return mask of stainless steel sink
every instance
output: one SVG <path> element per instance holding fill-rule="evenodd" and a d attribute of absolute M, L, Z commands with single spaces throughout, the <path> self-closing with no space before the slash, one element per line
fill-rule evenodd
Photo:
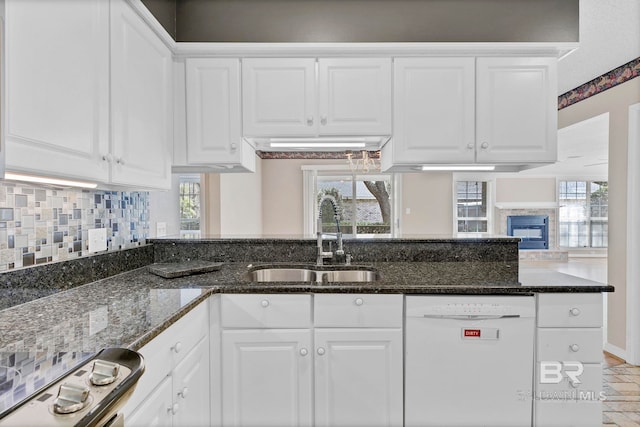
<path fill-rule="evenodd" d="M 256 282 L 313 282 L 320 283 L 343 282 L 370 282 L 380 280 L 381 277 L 378 271 L 372 268 L 357 268 L 349 269 L 342 266 L 333 268 L 325 266 L 317 270 L 312 267 L 254 267 L 247 273 L 246 277 L 249 281 Z"/>
<path fill-rule="evenodd" d="M 316 281 L 316 273 L 310 269 L 302 268 L 265 268 L 263 269 L 256 269 L 248 272 L 248 276 L 249 280 L 257 282 L 312 282 Z"/>
<path fill-rule="evenodd" d="M 328 282 L 370 282 L 380 280 L 380 275 L 377 271 L 371 270 L 330 270 L 328 271 L 322 271 L 322 279 L 317 281 Z"/>

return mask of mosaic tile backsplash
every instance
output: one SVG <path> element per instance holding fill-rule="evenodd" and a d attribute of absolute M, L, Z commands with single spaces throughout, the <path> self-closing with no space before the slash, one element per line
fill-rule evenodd
<path fill-rule="evenodd" d="M 106 228 L 108 251 L 126 249 L 144 244 L 149 236 L 149 192 L 129 192 L 64 189 L 0 181 L 0 272 L 52 262 L 74 259 L 88 254 L 88 230 L 95 228 Z"/>

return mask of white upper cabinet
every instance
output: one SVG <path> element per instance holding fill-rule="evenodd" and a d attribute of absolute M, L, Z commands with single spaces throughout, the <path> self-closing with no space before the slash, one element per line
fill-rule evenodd
<path fill-rule="evenodd" d="M 242 139 L 241 116 L 240 63 L 239 59 L 205 58 L 189 58 L 185 60 L 186 76 L 186 164 L 190 166 L 203 165 L 215 165 L 247 171 L 255 171 L 255 156 L 253 148 Z"/>
<path fill-rule="evenodd" d="M 543 162 L 553 162 L 557 160 L 557 58 L 477 58 L 477 161 L 482 163 L 521 162 L 525 160 L 530 163 Z"/>
<path fill-rule="evenodd" d="M 112 157 L 113 171 L 111 181 L 116 184 L 169 189 L 171 185 L 171 155 L 173 127 L 172 86 L 172 53 L 133 9 L 123 0 L 111 0 L 111 74 L 112 96 L 111 110 L 112 118 Z"/>
<path fill-rule="evenodd" d="M 518 165 L 555 162 L 557 158 L 557 101 L 556 76 L 557 59 L 550 57 L 520 57 L 481 58 L 396 58 L 394 69 L 394 132 L 392 141 L 384 146 L 382 153 L 383 170 L 396 169 L 409 169 L 425 164 L 473 164 Z"/>
<path fill-rule="evenodd" d="M 7 72 L 5 77 L 6 97 L 6 170 L 46 176 L 86 180 L 135 188 L 170 188 L 172 128 L 172 53 L 167 47 L 125 0 L 59 0 L 8 0 L 4 3 L 6 24 L 6 56 Z"/>
<path fill-rule="evenodd" d="M 315 59 L 280 59 L 260 58 L 243 60 L 242 68 L 243 100 L 243 128 L 245 136 L 312 136 L 316 135 L 317 115 L 315 72 Z"/>
<path fill-rule="evenodd" d="M 364 58 L 350 59 L 322 59 L 318 60 L 319 133 L 325 135 L 387 135 L 391 133 L 391 63 L 389 59 Z"/>
<path fill-rule="evenodd" d="M 268 137 L 289 136 L 308 137 L 338 135 L 383 135 L 391 133 L 391 58 L 363 58 L 341 59 L 321 58 L 317 60 L 310 58 L 287 59 L 280 58 L 255 58 L 243 60 L 242 66 L 243 98 L 243 130 L 246 137 Z"/>
<path fill-rule="evenodd" d="M 393 143 L 387 147 L 393 151 L 384 155 L 392 157 L 393 161 L 399 163 L 414 163 L 418 159 L 422 162 L 442 163 L 454 160 L 465 163 L 472 163 L 475 159 L 475 58 L 397 58 L 395 62 L 394 85 L 394 128 Z"/>
<path fill-rule="evenodd" d="M 73 1 L 25 0 L 7 0 L 5 4 L 6 82 L 6 168 L 11 171 L 107 182 L 109 175 L 109 165 L 100 159 L 109 152 L 109 3 L 102 0 Z"/>

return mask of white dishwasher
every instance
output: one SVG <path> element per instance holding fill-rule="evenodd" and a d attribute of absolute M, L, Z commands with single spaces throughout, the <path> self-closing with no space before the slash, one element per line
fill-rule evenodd
<path fill-rule="evenodd" d="M 405 375 L 405 427 L 449 426 L 464 427 L 470 426 L 505 427 L 531 426 L 534 356 L 535 305 L 533 296 L 406 296 Z"/>

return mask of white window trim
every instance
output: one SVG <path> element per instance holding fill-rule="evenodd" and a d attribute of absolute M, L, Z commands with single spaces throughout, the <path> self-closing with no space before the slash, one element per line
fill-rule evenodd
<path fill-rule="evenodd" d="M 317 223 L 318 209 L 314 196 L 317 185 L 318 172 L 322 172 L 353 175 L 349 165 L 302 165 L 301 169 L 303 173 L 303 230 L 304 236 L 308 238 L 316 236 L 315 228 Z M 366 174 L 355 174 L 358 175 L 389 175 L 391 178 L 391 183 L 393 191 L 392 196 L 392 212 L 393 224 L 391 224 L 391 237 L 397 237 L 400 229 L 399 213 L 402 208 L 401 197 L 398 197 L 402 188 L 401 183 L 400 174 L 386 173 L 376 171 L 372 171 Z"/>
<path fill-rule="evenodd" d="M 572 256 L 577 256 L 581 253 L 589 254 L 588 256 L 598 255 L 607 256 L 608 252 L 608 247 L 574 247 L 560 246 L 560 187 L 559 185 L 561 181 L 584 181 L 588 182 L 599 181 L 604 181 L 609 182 L 608 176 L 598 175 L 590 175 L 586 176 L 582 175 L 575 176 L 570 175 L 566 176 L 556 176 L 556 192 L 557 210 L 556 233 L 557 245 L 559 249 L 569 251 L 575 255 Z"/>
<path fill-rule="evenodd" d="M 497 234 L 494 229 L 495 225 L 494 223 L 495 197 L 495 176 L 490 174 L 458 173 L 453 173 L 452 180 L 452 210 L 452 231 L 454 235 L 468 236 L 475 235 L 492 235 Z M 469 232 L 458 232 L 457 221 L 458 223 L 457 206 L 457 187 L 456 183 L 459 181 L 482 181 L 487 182 L 488 187 L 487 190 L 488 194 L 487 201 L 487 233 Z"/>

